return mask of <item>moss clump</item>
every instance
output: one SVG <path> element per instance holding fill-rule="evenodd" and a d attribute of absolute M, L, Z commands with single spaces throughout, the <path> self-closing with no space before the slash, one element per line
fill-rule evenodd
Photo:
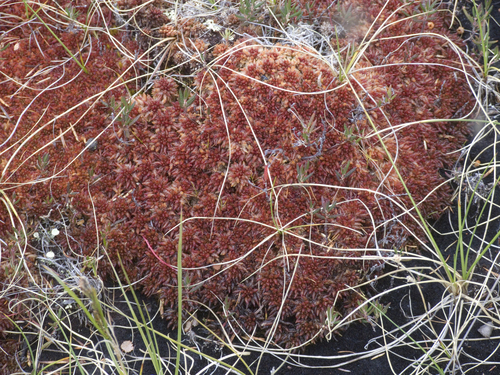
<path fill-rule="evenodd" d="M 188 49 L 194 54 L 188 68 L 198 72 L 180 91 L 175 80 L 165 77 L 156 80 L 150 92 L 122 102 L 123 115 L 110 125 L 117 108 L 95 105 L 93 121 L 81 121 L 76 133 L 99 138 L 97 149 L 79 154 L 83 147 L 76 141 L 55 142 L 50 151 L 50 167 L 40 171 L 35 158 L 16 160 L 10 167 L 10 182 L 36 181 L 44 172 L 48 177 L 65 166 L 63 176 L 16 189 L 20 209 L 27 219 L 63 205 L 70 234 L 62 245 L 83 255 L 95 254 L 97 234 L 104 239 L 112 264 L 117 267 L 119 254 L 131 279 L 139 280 L 144 292 L 164 300 L 164 316 L 175 323 L 177 310 L 176 263 L 179 219 L 185 217 L 182 254 L 184 307 L 187 313 L 208 306 L 240 334 L 267 337 L 275 344 L 293 347 L 322 337 L 327 309 L 345 315 L 358 305 L 359 295 L 353 290 L 377 262 L 372 258 L 382 249 L 400 248 L 421 232 L 410 199 L 397 174 L 396 168 L 425 218 L 437 217 L 449 202 L 450 193 L 438 171 L 455 161 L 450 153 L 463 145 L 467 132 L 465 123 L 446 120 L 465 116 L 473 103 L 457 51 L 450 42 L 460 43 L 447 31 L 441 13 L 407 18 L 419 9 L 413 5 L 394 11 L 403 3 L 392 0 L 385 8 L 377 2 L 349 2 L 361 16 L 330 43 L 341 48 L 327 59 L 309 46 L 278 44 L 264 46 L 246 38 L 229 43 L 199 39 L 199 24 Z M 33 139 L 33 150 L 52 141 L 52 129 Z M 168 25 L 169 35 L 189 37 L 189 32 Z M 432 24 L 432 34 L 413 36 Z M 101 263 L 102 274 L 110 274 L 110 264 Z M 72 117 L 65 123 L 57 122 L 63 131 L 69 129 Z M 172 63 L 181 49 L 172 50 Z M 12 122 L 3 131 L 8 133 L 14 128 Z M 392 25 L 381 30 L 389 19 Z"/>

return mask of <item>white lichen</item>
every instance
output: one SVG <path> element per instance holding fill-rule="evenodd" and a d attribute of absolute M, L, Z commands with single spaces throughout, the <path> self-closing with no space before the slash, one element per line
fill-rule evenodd
<path fill-rule="evenodd" d="M 203 24 L 209 30 L 216 32 L 218 32 L 222 30 L 222 26 L 221 26 L 217 24 L 211 19 L 207 19 Z"/>

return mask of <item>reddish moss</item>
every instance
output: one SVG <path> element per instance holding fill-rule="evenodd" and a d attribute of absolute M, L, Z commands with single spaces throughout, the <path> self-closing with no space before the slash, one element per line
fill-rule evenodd
<path fill-rule="evenodd" d="M 419 19 L 399 22 L 378 35 L 378 40 L 367 48 L 349 74 L 350 83 L 309 49 L 280 45 L 264 47 L 240 40 L 231 50 L 227 45 L 216 47 L 217 60 L 209 71 L 201 70 L 191 88 L 198 95 L 189 108 L 178 103 L 176 82 L 166 77 L 156 81 L 150 94 L 137 95 L 131 117 L 142 116 L 129 129 L 118 122 L 99 138 L 97 150 L 76 156 L 84 147 L 83 139 L 94 137 L 110 123 L 110 110 L 96 102 L 84 120 L 74 125 L 80 141 L 67 132 L 64 139 L 47 148 L 50 159 L 49 168 L 41 168 L 29 154 L 69 127 L 74 115 L 56 123 L 30 142 L 7 174 L 12 182 L 20 183 L 51 175 L 54 166 L 68 166 L 63 178 L 19 189 L 20 206 L 27 217 L 48 212 L 63 201 L 76 218 L 84 218 L 84 225 L 71 227 L 71 235 L 82 254 L 92 254 L 95 248 L 94 211 L 113 265 L 118 267 L 118 253 L 132 279 L 140 280 L 145 292 L 165 300 L 165 315 L 174 324 L 176 313 L 176 265 L 179 220 L 185 217 L 182 259 L 186 311 L 192 312 L 204 304 L 221 313 L 224 305 L 230 319 L 237 319 L 236 329 L 259 335 L 273 334 L 272 341 L 290 347 L 312 339 L 323 327 L 326 311 L 330 306 L 344 315 L 354 308 L 359 297 L 351 290 L 375 263 L 360 257 L 373 254 L 376 247 L 390 248 L 404 246 L 413 233 L 421 234 L 412 216 L 405 212 L 412 205 L 378 137 L 373 133 L 377 130 L 424 217 L 436 217 L 448 203 L 449 191 L 446 185 L 426 196 L 443 181 L 438 171 L 455 160 L 449 153 L 464 143 L 467 130 L 463 122 L 423 123 L 427 119 L 460 117 L 471 107 L 463 99 L 471 97 L 462 71 L 455 70 L 460 60 L 442 38 L 426 36 L 415 39 L 390 37 L 415 33 Z M 60 107 L 51 106 L 46 115 L 48 120 L 71 105 L 106 87 L 113 81 L 117 54 L 107 49 L 93 54 L 88 65 L 90 76 L 77 75 L 77 65 L 71 62 L 68 77 L 76 77 L 57 93 L 46 92 L 50 100 L 59 100 Z M 340 40 L 341 46 L 360 41 L 359 37 L 382 8 L 378 3 L 368 6 L 351 2 L 366 15 L 356 20 L 357 31 Z M 30 111 L 9 146 L 28 133 L 37 119 Z M 375 26 L 392 16 L 395 21 L 405 15 L 391 12 L 402 3 L 391 0 Z M 9 103 L 14 119 L 27 104 L 26 96 L 16 96 Z M 431 17 L 436 31 L 452 39 L 437 13 Z M 27 74 L 18 65 L 1 61 L 11 74 Z M 198 36 L 201 26 L 193 21 L 182 32 Z M 144 9 L 158 18 L 150 22 L 162 23 L 160 14 L 152 7 Z M 11 81 L 3 84 L 10 94 L 18 89 Z M 2 57 L 15 58 L 11 47 L 2 52 Z M 38 110 L 46 107 L 45 97 L 37 99 Z M 13 123 L 2 129 L 4 137 L 13 129 Z M 111 274 L 109 264 L 101 268 L 103 275 Z M 393 130 L 390 126 L 407 122 L 413 123 Z M 61 53 L 54 41 L 53 54 Z M 38 203 L 51 196 L 53 202 Z M 393 92 L 392 100 L 383 98 Z M 84 113 L 74 110 L 76 118 Z"/>
<path fill-rule="evenodd" d="M 91 97 L 117 84 L 117 78 L 130 64 L 114 50 L 108 37 L 92 31 L 91 36 L 82 28 L 69 24 L 60 9 L 78 9 L 78 22 L 94 27 L 102 26 L 102 15 L 107 18 L 112 14 L 106 6 L 97 12 L 88 9 L 89 1 L 59 1 L 57 9 L 30 3 L 37 16 L 23 4 L 11 0 L 2 2 L 3 21 L 0 26 L 0 69 L 3 78 L 0 84 L 0 101 L 2 117 L 0 121 L 0 187 L 12 201 L 28 233 L 38 225 L 41 216 L 59 221 L 65 220 L 75 237 L 68 236 L 66 246 L 76 250 L 83 246 L 95 249 L 97 238 L 92 218 L 94 213 L 88 191 L 95 189 L 96 173 L 100 173 L 103 160 L 96 152 L 85 152 L 79 156 L 90 138 L 95 137 L 109 124 L 109 112 L 96 97 Z M 0 282 L 2 291 L 8 290 L 7 297 L 0 299 L 0 335 L 3 353 L 0 359 L 0 372 L 13 373 L 18 371 L 19 356 L 14 355 L 19 339 L 10 337 L 4 340 L 4 330 L 15 329 L 7 316 L 23 327 L 22 319 L 34 319 L 24 314 L 32 313 L 31 309 L 22 310 L 20 301 L 33 297 L 19 294 L 22 289 L 28 290 L 28 281 L 22 272 L 14 272 L 12 265 L 20 262 L 14 241 L 21 231 L 20 225 L 15 236 L 4 202 L 0 204 L 0 236 L 3 240 L 0 269 Z M 112 88 L 101 100 L 108 100 L 112 96 L 122 96 L 127 92 L 124 87 Z M 84 61 L 88 74 L 83 71 L 61 44 L 61 42 L 80 60 Z M 34 250 L 30 245 L 23 256 L 23 261 L 35 258 Z M 101 202 L 96 206 L 98 214 L 104 214 L 107 208 Z M 59 43 L 45 25 L 60 39 Z M 127 47 L 134 49 L 133 43 L 126 43 Z M 43 25 L 37 17 L 42 17 Z M 131 75 L 124 74 L 126 80 Z"/>

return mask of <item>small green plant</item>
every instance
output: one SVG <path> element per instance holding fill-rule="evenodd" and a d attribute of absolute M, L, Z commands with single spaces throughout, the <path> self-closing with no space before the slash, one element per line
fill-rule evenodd
<path fill-rule="evenodd" d="M 294 110 L 290 110 L 299 120 L 302 126 L 302 130 L 300 133 L 303 139 L 302 143 L 306 146 L 310 146 L 313 142 L 311 140 L 311 135 L 315 132 L 317 123 L 317 121 L 315 121 L 315 113 L 313 113 L 307 122 L 307 123 L 303 121 L 301 117 Z"/>
<path fill-rule="evenodd" d="M 348 4 L 345 2 L 337 2 L 336 7 L 336 11 L 334 15 L 334 18 L 336 26 L 334 27 L 338 28 L 339 33 L 343 32 L 356 25 L 359 21 L 359 15 L 356 10 L 352 3 Z"/>
<path fill-rule="evenodd" d="M 320 134 L 315 118 L 315 114 L 314 112 L 306 123 L 302 118 L 297 112 L 293 106 L 287 110 L 297 118 L 301 125 L 302 129 L 301 131 L 295 132 L 295 128 L 293 128 L 297 140 L 294 144 L 295 146 L 314 147 L 316 148 L 316 153 L 312 155 L 307 156 L 302 160 L 310 160 L 315 159 L 321 156 L 323 151 L 323 145 L 325 138 L 326 129 L 326 125 L 322 122 L 322 129 Z M 316 135 L 316 140 L 313 140 L 313 135 Z"/>
<path fill-rule="evenodd" d="M 434 14 L 437 10 L 439 6 L 439 1 L 437 0 L 426 0 L 419 3 L 418 8 L 421 14 L 430 15 L 430 14 Z"/>
<path fill-rule="evenodd" d="M 42 156 L 38 155 L 38 158 L 36 164 L 37 169 L 38 169 L 42 172 L 46 170 L 49 164 L 50 160 L 50 155 L 51 154 L 47 153 Z"/>
<path fill-rule="evenodd" d="M 128 140 L 130 137 L 130 127 L 140 118 L 140 114 L 134 118 L 130 118 L 130 114 L 133 109 L 135 105 L 135 101 L 128 100 L 122 96 L 119 103 L 115 101 L 115 98 L 113 97 L 107 102 L 103 102 L 104 106 L 110 109 L 111 113 L 112 119 L 119 122 L 121 126 L 125 140 Z"/>
<path fill-rule="evenodd" d="M 304 183 L 314 174 L 312 173 L 307 174 L 310 166 L 310 161 L 306 161 L 306 162 L 299 164 L 297 164 L 297 170 L 298 182 L 300 183 Z"/>
<path fill-rule="evenodd" d="M 357 130 L 356 126 L 354 125 L 349 125 L 345 124 L 344 127 L 344 136 L 346 141 L 351 143 L 358 144 L 361 140 L 363 138 L 356 134 Z"/>
<path fill-rule="evenodd" d="M 219 9 L 219 4 L 221 0 L 208 0 L 208 2 L 210 5 L 210 9 L 217 10 Z"/>
<path fill-rule="evenodd" d="M 223 39 L 227 42 L 233 41 L 234 39 L 234 32 L 231 30 L 227 28 L 223 31 L 219 32 L 219 33 Z"/>
<path fill-rule="evenodd" d="M 396 96 L 394 89 L 390 86 L 388 86 L 387 89 L 387 93 L 388 94 L 384 95 L 382 99 L 377 101 L 377 108 L 379 108 L 392 102 Z"/>
<path fill-rule="evenodd" d="M 491 14 L 493 9 L 492 0 L 487 0 L 483 3 L 479 3 L 476 1 L 472 1 L 472 14 L 470 14 L 464 6 L 463 11 L 472 26 L 472 31 L 471 35 L 472 41 L 478 48 L 481 54 L 482 58 L 483 67 L 482 71 L 484 80 L 487 80 L 492 69 L 499 70 L 493 65 L 500 60 L 500 52 L 498 46 L 491 48 L 496 42 L 490 38 L 490 26 Z"/>
<path fill-rule="evenodd" d="M 335 171 L 335 173 L 337 177 L 340 181 L 344 181 L 351 175 L 355 172 L 356 168 L 356 167 L 349 169 L 350 167 L 350 161 L 348 161 L 342 164 L 340 172 L 339 171 Z"/>
<path fill-rule="evenodd" d="M 73 21 L 76 21 L 80 13 L 74 6 L 71 5 L 65 8 L 65 12 L 68 18 Z"/>
<path fill-rule="evenodd" d="M 384 305 L 379 302 L 379 300 L 375 300 L 375 301 L 363 304 L 361 301 L 357 301 L 360 308 L 358 311 L 359 317 L 360 315 L 361 322 L 365 323 L 369 323 L 373 327 L 375 327 L 375 322 L 379 320 L 383 316 L 387 313 L 390 305 Z"/>
<path fill-rule="evenodd" d="M 178 94 L 178 100 L 180 107 L 184 109 L 185 110 L 193 103 L 196 98 L 196 94 L 194 95 L 193 96 L 191 90 L 187 87 L 183 89 L 179 87 Z"/>
<path fill-rule="evenodd" d="M 321 207 L 317 208 L 312 211 L 312 215 L 313 214 L 322 219 L 328 220 L 337 218 L 340 215 L 336 214 L 332 214 L 331 212 L 337 207 L 337 203 L 335 201 L 331 202 L 328 198 L 321 197 Z"/>
<path fill-rule="evenodd" d="M 285 0 L 281 3 L 271 3 L 270 10 L 280 23 L 283 28 L 292 23 L 296 24 L 300 21 L 303 15 L 303 12 L 296 3 L 294 3 L 290 0 Z"/>
<path fill-rule="evenodd" d="M 326 336 L 327 341 L 332 339 L 332 334 L 341 320 L 341 316 L 339 312 L 333 307 L 331 307 L 327 309 L 326 314 L 326 318 L 325 325 L 329 331 L 329 332 Z"/>
<path fill-rule="evenodd" d="M 240 14 L 236 16 L 241 20 L 247 23 L 258 22 L 262 16 L 263 5 L 265 4 L 265 1 L 249 0 L 240 0 L 239 10 Z"/>

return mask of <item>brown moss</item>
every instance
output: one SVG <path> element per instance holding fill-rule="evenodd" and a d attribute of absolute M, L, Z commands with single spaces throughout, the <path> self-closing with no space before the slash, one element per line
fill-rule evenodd
<path fill-rule="evenodd" d="M 136 97 L 131 117 L 140 116 L 139 120 L 128 128 L 119 120 L 100 136 L 98 149 L 81 153 L 87 140 L 97 136 L 111 121 L 112 112 L 98 101 L 74 110 L 66 119 L 52 123 L 30 139 L 9 169 L 2 183 L 34 182 L 16 190 L 20 209 L 27 218 L 56 211 L 62 203 L 82 225 L 70 227 L 72 240 L 61 245 L 90 256 L 96 248 L 94 214 L 114 267 L 118 265 L 119 254 L 131 279 L 140 280 L 144 292 L 165 300 L 165 315 L 174 324 L 177 303 L 175 266 L 179 239 L 178 226 L 182 212 L 184 223 L 182 259 L 186 311 L 192 312 L 203 304 L 222 314 L 222 305 L 241 334 L 271 335 L 275 344 L 291 347 L 321 337 L 327 309 L 332 307 L 342 315 L 352 310 L 360 296 L 351 291 L 376 262 L 359 258 L 373 254 L 377 247 L 390 248 L 404 246 L 413 234 L 422 234 L 410 212 L 411 202 L 392 165 L 393 160 L 424 217 L 436 217 L 448 203 L 450 190 L 445 186 L 428 193 L 443 181 L 438 170 L 455 161 L 449 153 L 462 145 L 468 130 L 463 122 L 445 121 L 426 123 L 428 119 L 461 117 L 471 107 L 464 98 L 471 98 L 463 72 L 456 70 L 460 60 L 442 38 L 427 36 L 411 39 L 389 37 L 415 33 L 419 19 L 399 22 L 378 35 L 378 40 L 368 47 L 349 73 L 349 81 L 310 49 L 283 45 L 259 46 L 244 40 L 215 48 L 216 63 L 199 70 L 189 93 L 197 95 L 190 106 L 178 101 L 178 85 L 170 78 L 160 78 L 150 92 Z M 39 96 L 8 143 L 12 145 L 33 131 L 39 113 L 50 119 L 113 83 L 120 58 L 111 48 L 92 52 L 88 65 L 90 75 L 83 75 L 72 61 L 67 66 L 64 88 Z M 0 129 L 5 139 L 36 92 L 27 92 L 8 101 L 13 121 Z M 12 76 L 23 77 L 27 74 L 12 46 L 0 53 L 2 68 Z M 349 2 L 362 14 L 356 24 L 362 32 L 382 8 L 379 3 Z M 181 32 L 195 41 L 205 27 L 194 20 L 182 24 Z M 425 21 L 434 23 L 433 31 L 460 43 L 447 30 L 437 12 Z M 45 149 L 49 162 L 44 165 L 33 152 L 62 132 L 66 135 Z M 391 12 L 402 3 L 391 0 L 375 25 L 392 16 L 395 22 L 405 15 Z M 362 35 L 354 31 L 340 43 L 359 43 Z M 54 59 L 64 53 L 47 33 Z M 38 183 L 34 180 L 65 170 L 61 177 Z M 2 84 L 9 96 L 19 88 L 11 81 Z M 40 56 L 36 50 L 23 58 L 32 65 Z M 102 275 L 111 275 L 110 264 L 100 263 Z M 157 10 L 147 8 L 157 15 L 156 26 L 163 22 Z M 122 96 L 125 92 L 118 88 L 108 95 Z M 58 78 L 56 69 L 44 86 Z M 78 37 L 68 38 L 68 43 L 78 46 Z M 199 39 L 197 49 L 209 48 Z M 390 126 L 412 122 L 395 130 Z M 375 131 L 382 136 L 388 155 Z M 83 120 L 73 121 L 88 111 Z"/>

